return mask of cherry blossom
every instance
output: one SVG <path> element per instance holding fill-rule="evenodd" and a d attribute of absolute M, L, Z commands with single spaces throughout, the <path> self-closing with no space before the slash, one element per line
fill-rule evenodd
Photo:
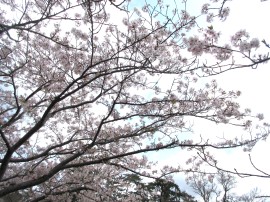
<path fill-rule="evenodd" d="M 201 164 L 206 163 L 218 168 L 215 157 L 206 150 L 210 148 L 224 149 L 242 147 L 249 152 L 259 140 L 266 139 L 269 133 L 269 124 L 263 123 L 254 129 L 255 133 L 251 133 L 252 123 L 263 119 L 263 114 L 253 115 L 250 110 L 242 110 L 237 100 L 241 92 L 222 89 L 214 78 L 218 74 L 238 68 L 254 67 L 269 60 L 267 53 L 261 53 L 259 39 L 255 38 L 250 39 L 247 31 L 241 30 L 232 35 L 231 40 L 224 43 L 220 39 L 220 32 L 200 22 L 200 17 L 206 17 L 208 21 L 225 20 L 229 13 L 229 2 L 212 0 L 203 5 L 201 15 L 195 16 L 187 11 L 161 1 L 135 8 L 130 1 L 99 0 L 95 1 L 77 1 L 63 0 L 41 1 L 28 0 L 19 2 L 11 1 L 0 1 L 0 36 L 1 40 L 0 45 L 0 154 L 0 197 L 16 193 L 30 201 L 52 200 L 57 201 L 140 201 L 139 197 L 133 194 L 127 194 L 123 199 L 116 195 L 130 188 L 124 177 L 129 172 L 147 179 L 173 181 L 172 173 L 198 171 Z M 198 142 L 182 134 L 193 131 L 190 119 L 199 119 L 220 124 L 228 124 L 241 127 L 248 135 L 236 134 L 236 138 L 225 138 L 219 141 L 202 140 Z M 144 153 L 177 148 L 191 153 L 187 162 L 195 165 L 191 170 L 168 165 L 160 169 Z M 216 59 L 213 63 L 204 60 L 208 57 Z M 115 12 L 123 20 L 115 20 Z M 198 151 L 198 156 L 192 156 L 194 150 Z M 234 62 L 234 58 L 240 57 L 241 61 Z M 202 77 L 210 77 L 204 83 Z M 211 182 L 213 176 L 207 176 Z M 268 46 L 265 40 L 263 45 Z M 180 5 L 185 6 L 185 1 Z"/>

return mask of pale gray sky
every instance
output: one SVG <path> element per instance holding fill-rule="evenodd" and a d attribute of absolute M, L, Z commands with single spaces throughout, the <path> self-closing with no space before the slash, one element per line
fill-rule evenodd
<path fill-rule="evenodd" d="M 243 70 L 237 70 L 225 73 L 217 78 L 219 85 L 223 88 L 229 90 L 234 89 L 241 90 L 242 94 L 239 100 L 240 103 L 243 108 L 250 108 L 255 113 L 263 113 L 265 117 L 265 122 L 270 122 L 270 109 L 269 105 L 270 101 L 270 96 L 268 90 L 270 86 L 270 63 L 261 65 L 255 70 L 250 68 Z M 227 2 L 230 5 L 231 13 L 227 20 L 223 23 L 213 23 L 214 29 L 222 31 L 222 36 L 225 41 L 230 39 L 230 36 L 240 29 L 246 29 L 250 34 L 251 38 L 257 37 L 261 40 L 265 39 L 270 41 L 270 28 L 268 28 L 270 16 L 270 1 L 266 1 L 262 2 L 258 0 L 235 0 Z M 231 169 L 236 168 L 240 171 L 249 172 L 253 172 L 254 171 L 248 160 L 248 153 L 243 153 L 241 149 L 229 151 L 216 151 L 216 155 L 219 156 L 222 161 L 224 166 Z M 270 179 L 248 178 L 243 179 L 239 179 L 239 185 L 233 190 L 239 194 L 244 194 L 253 188 L 257 187 L 265 194 L 270 194 L 269 188 L 270 186 Z M 266 142 L 261 142 L 256 145 L 251 154 L 256 166 L 261 169 L 269 173 L 270 173 L 270 163 L 267 157 L 270 153 L 269 140 Z M 215 136 L 228 135 L 235 133 L 241 133 L 242 131 L 235 128 L 226 127 L 224 128 L 203 122 L 196 124 L 195 133 L 205 135 L 211 137 Z M 171 165 L 183 162 L 188 155 L 174 150 L 171 152 L 156 152 L 148 156 L 151 158 L 161 161 L 163 166 L 167 164 Z M 198 4 L 196 4 L 196 9 L 198 9 Z M 181 175 L 180 175 L 175 179 L 179 179 Z M 195 2 L 199 0 L 194 0 Z"/>

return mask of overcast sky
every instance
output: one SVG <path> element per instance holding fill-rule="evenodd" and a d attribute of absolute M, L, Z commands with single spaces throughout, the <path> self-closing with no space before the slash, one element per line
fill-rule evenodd
<path fill-rule="evenodd" d="M 228 90 L 235 89 L 239 90 L 243 93 L 239 99 L 240 104 L 244 108 L 251 108 L 253 113 L 263 113 L 265 117 L 265 122 L 270 122 L 270 109 L 269 105 L 270 101 L 270 97 L 268 88 L 270 87 L 270 63 L 264 65 L 260 65 L 256 70 L 250 68 L 243 70 L 237 70 L 226 73 L 218 77 L 218 82 L 221 87 Z M 270 12 L 270 1 L 261 2 L 260 0 L 234 0 L 227 3 L 229 4 L 232 12 L 226 22 L 213 24 L 214 28 L 222 32 L 222 36 L 225 40 L 229 39 L 231 35 L 240 29 L 246 29 L 250 34 L 250 38 L 258 37 L 260 41 L 264 39 L 270 43 L 270 30 L 269 26 Z M 240 171 L 249 172 L 254 172 L 248 160 L 248 153 L 243 153 L 241 148 L 240 150 L 216 152 L 222 160 L 224 166 L 231 169 L 236 168 Z M 240 194 L 244 194 L 253 188 L 258 187 L 262 193 L 270 195 L 270 183 L 269 179 L 247 178 L 240 179 L 238 185 L 234 191 Z M 269 141 L 259 143 L 254 149 L 251 154 L 256 166 L 270 174 L 270 163 L 268 155 L 270 154 L 270 150 Z M 224 128 L 203 122 L 196 124 L 195 133 L 209 135 L 209 137 L 217 135 L 228 135 L 232 133 L 241 133 L 241 130 L 226 127 Z M 167 164 L 172 165 L 182 161 L 185 155 L 181 152 L 174 151 L 172 152 L 158 152 L 150 154 L 149 157 L 161 160 L 163 165 Z M 194 5 L 189 5 L 189 9 L 193 8 L 198 10 L 198 4 Z M 193 0 L 194 3 L 199 0 Z M 192 1 L 187 1 L 191 4 Z"/>
<path fill-rule="evenodd" d="M 260 65 L 256 70 L 250 69 L 233 71 L 225 74 L 223 79 L 219 82 L 225 87 L 238 89 L 242 91 L 242 95 L 239 101 L 243 107 L 251 108 L 254 113 L 263 113 L 265 117 L 265 122 L 270 122 L 270 109 L 269 105 L 270 101 L 269 89 L 270 85 L 270 63 L 264 65 Z M 250 32 L 250 37 L 257 37 L 261 40 L 265 39 L 266 41 L 270 42 L 270 31 L 269 27 L 270 11 L 270 1 L 261 2 L 260 0 L 233 0 L 231 3 L 231 14 L 226 22 L 218 27 L 217 28 L 224 30 L 223 34 L 227 33 L 230 34 L 230 31 L 235 31 L 239 29 L 245 29 Z M 270 153 L 269 140 L 266 142 L 262 142 L 255 146 L 255 147 L 251 154 L 256 166 L 270 174 L 270 162 L 268 156 Z M 263 179 L 249 178 L 247 179 L 241 179 L 236 190 L 240 192 L 247 191 L 253 187 L 257 187 L 262 190 L 262 193 L 270 194 L 270 183 L 269 179 Z M 240 168 L 247 170 L 248 166 L 248 157 L 246 153 L 242 154 L 236 152 L 236 153 L 228 155 L 227 161 L 230 165 L 233 157 L 233 162 Z"/>

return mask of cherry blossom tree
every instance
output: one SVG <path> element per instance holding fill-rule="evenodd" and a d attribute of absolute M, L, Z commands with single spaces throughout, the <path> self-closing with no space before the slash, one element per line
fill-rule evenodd
<path fill-rule="evenodd" d="M 205 155 L 205 150 L 210 147 L 223 149 L 243 146 L 249 151 L 257 141 L 267 138 L 269 132 L 267 123 L 257 128 L 259 132 L 251 133 L 244 137 L 219 141 L 202 141 L 197 143 L 183 135 L 186 131 L 193 131 L 188 119 L 202 119 L 221 124 L 230 124 L 242 127 L 248 133 L 253 118 L 249 109 L 241 110 L 236 98 L 241 95 L 240 91 L 226 91 L 219 87 L 213 76 L 238 68 L 254 68 L 270 59 L 268 54 L 260 51 L 259 39 L 251 38 L 246 30 L 236 31 L 226 45 L 219 41 L 220 33 L 212 27 L 201 26 L 199 19 L 205 19 L 210 23 L 216 20 L 224 21 L 229 13 L 229 3 L 225 0 L 212 0 L 202 6 L 201 13 L 193 16 L 186 8 L 187 1 L 165 5 L 162 1 L 140 2 L 146 4 L 142 7 L 134 6 L 133 1 L 95 0 L 46 0 L 26 0 L 22 1 L 0 0 L 0 96 L 0 188 L 0 196 L 6 196 L 13 193 L 19 193 L 29 201 L 53 200 L 66 201 L 122 201 L 112 194 L 121 187 L 130 186 L 122 176 L 127 173 L 134 173 L 140 176 L 156 179 L 169 179 L 168 174 L 184 169 L 166 167 L 160 171 L 152 171 L 154 163 L 148 161 L 142 153 L 174 148 L 187 149 L 198 149 L 205 161 L 210 161 Z M 125 201 L 138 201 L 137 196 L 130 194 Z M 209 77 L 209 83 L 200 83 L 202 77 Z M 268 44 L 265 40 L 261 45 L 267 48 Z M 123 19 L 115 20 L 115 13 Z M 263 119 L 260 113 L 256 118 Z M 200 58 L 210 58 L 205 61 Z"/>

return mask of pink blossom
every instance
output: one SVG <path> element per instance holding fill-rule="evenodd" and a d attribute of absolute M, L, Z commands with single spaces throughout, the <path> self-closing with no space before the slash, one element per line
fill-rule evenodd
<path fill-rule="evenodd" d="M 208 3 L 207 3 L 203 5 L 201 11 L 202 14 L 207 14 L 209 9 L 210 4 Z"/>

